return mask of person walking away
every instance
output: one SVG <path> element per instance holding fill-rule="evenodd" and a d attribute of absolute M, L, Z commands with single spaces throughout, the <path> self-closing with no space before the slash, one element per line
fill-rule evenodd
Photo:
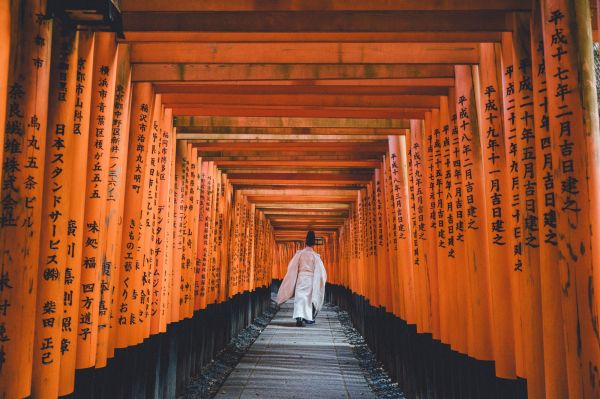
<path fill-rule="evenodd" d="M 314 319 L 321 308 L 324 300 L 325 286 L 327 277 L 324 265 L 318 253 L 313 250 L 316 240 L 314 231 L 310 230 L 307 234 L 305 244 L 305 248 L 297 252 L 289 263 L 286 275 L 283 280 L 277 295 L 277 302 L 279 306 L 294 296 L 294 308 L 293 317 L 296 321 L 296 326 L 303 327 L 305 323 L 314 324 Z"/>

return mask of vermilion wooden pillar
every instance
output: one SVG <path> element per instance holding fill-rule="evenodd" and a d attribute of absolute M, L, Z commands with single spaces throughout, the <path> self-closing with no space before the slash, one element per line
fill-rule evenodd
<path fill-rule="evenodd" d="M 483 43 L 480 47 L 481 60 L 480 67 L 480 84 L 478 96 L 480 96 L 481 146 L 485 184 L 486 224 L 482 227 L 487 233 L 492 301 L 492 331 L 497 376 L 503 378 L 515 378 L 515 353 L 513 319 L 511 311 L 511 297 L 512 249 L 508 237 L 512 232 L 512 219 L 510 213 L 510 189 L 509 166 L 506 161 L 505 142 L 502 115 L 502 88 L 498 77 L 501 72 L 501 44 Z"/>
<path fill-rule="evenodd" d="M 545 397 L 543 366 L 543 346 L 540 280 L 538 212 L 535 169 L 535 146 L 537 139 L 535 135 L 531 57 L 530 47 L 529 16 L 525 14 L 516 14 L 515 19 L 515 29 L 513 33 L 513 54 L 515 97 L 515 131 L 512 137 L 512 144 L 516 152 L 519 201 L 518 211 L 520 215 L 522 264 L 515 267 L 515 272 L 518 274 L 522 306 L 521 319 L 526 376 L 528 381 L 527 388 L 529 397 Z"/>
<path fill-rule="evenodd" d="M 0 3 L 0 40 L 3 44 L 3 46 L 0 50 L 0 126 L 5 126 L 6 120 L 8 88 L 7 88 L 9 69 L 11 42 L 11 3 L 7 1 Z M 0 142 L 4 144 L 4 129 L 2 129 L 0 133 Z M 4 148 L 0 148 L 0 158 L 2 160 Z M 0 177 L 2 174 L 2 165 L 0 165 Z"/>
<path fill-rule="evenodd" d="M 173 226 L 171 201 L 173 192 L 172 170 L 173 150 L 176 139 L 173 133 L 172 109 L 165 109 L 163 118 L 159 151 L 158 174 L 159 193 L 157 213 L 155 250 L 156 254 L 157 282 L 153 284 L 152 321 L 151 333 L 161 332 L 165 331 L 168 320 L 168 292 L 170 288 L 172 262 Z"/>
<path fill-rule="evenodd" d="M 440 332 L 440 288 L 438 270 L 438 259 L 437 255 L 438 243 L 436 207 L 435 180 L 435 161 L 434 144 L 435 138 L 434 131 L 433 112 L 426 112 L 423 134 L 423 144 L 422 153 L 424 170 L 423 175 L 424 201 L 425 209 L 424 213 L 425 219 L 426 243 L 425 255 L 427 266 L 427 277 L 429 286 L 431 313 L 431 332 L 434 339 L 439 340 L 441 335 Z M 438 119 L 440 112 L 436 112 Z"/>
<path fill-rule="evenodd" d="M 412 172 L 411 196 L 414 196 L 412 203 L 412 209 L 414 213 L 413 222 L 414 231 L 413 258 L 415 282 L 415 295 L 417 304 L 419 317 L 417 327 L 417 332 L 432 333 L 432 319 L 431 290 L 428 269 L 428 259 L 425 255 L 427 248 L 427 238 L 426 233 L 427 223 L 426 214 L 427 200 L 424 185 L 427 184 L 425 176 L 424 153 L 424 127 L 422 121 L 411 120 L 410 143 L 410 161 Z"/>
<path fill-rule="evenodd" d="M 59 395 L 63 396 L 72 392 L 74 387 L 79 310 L 79 294 L 83 245 L 84 223 L 85 190 L 72 189 L 69 194 L 69 210 L 68 217 L 71 224 L 71 229 L 67 231 L 68 256 L 66 261 L 63 300 L 63 308 L 62 323 Z M 91 103 L 94 45 L 94 33 L 79 32 L 79 37 L 77 63 L 77 83 L 75 107 L 71 137 L 73 153 L 78 155 L 74 161 L 82 165 L 87 164 L 87 159 L 89 140 L 89 128 Z M 84 187 L 86 183 L 86 168 L 79 167 L 72 170 L 71 187 Z"/>
<path fill-rule="evenodd" d="M 561 306 L 561 296 L 560 269 L 554 265 L 560 254 L 558 248 L 556 194 L 556 182 L 552 157 L 552 141 L 548 113 L 548 102 L 551 98 L 547 90 L 540 0 L 533 0 L 530 24 L 534 113 L 534 124 L 536 140 L 536 179 L 538 214 L 541 302 L 542 308 L 545 393 L 547 398 L 561 398 L 568 397 L 568 391 L 564 336 L 563 331 L 563 318 Z"/>
<path fill-rule="evenodd" d="M 397 217 L 397 225 L 396 225 L 398 244 L 398 248 L 396 254 L 398 260 L 399 274 L 401 279 L 404 310 L 404 318 L 410 324 L 416 324 L 415 309 L 414 284 L 412 254 L 411 230 L 409 212 L 408 183 L 408 171 L 406 149 L 406 138 L 403 136 L 388 136 L 391 174 L 394 196 L 394 207 Z"/>
<path fill-rule="evenodd" d="M 45 0 L 11 1 L 11 55 L 9 67 L 7 109 L 3 159 L 2 216 L 0 224 L 0 248 L 2 255 L 0 262 L 0 304 L 2 308 L 0 315 L 0 357 L 2 361 L 0 372 L 0 392 L 3 397 L 24 397 L 30 395 L 33 352 L 38 268 L 44 170 L 44 160 L 47 124 L 51 37 L 51 22 L 38 18 L 45 11 Z"/>
<path fill-rule="evenodd" d="M 76 96 L 77 52 L 77 35 L 72 32 L 65 32 L 59 24 L 55 24 L 53 34 L 53 47 L 51 63 L 48 120 L 48 131 L 46 137 L 46 152 L 43 184 L 46 189 L 42 200 L 42 211 L 35 333 L 33 360 L 32 396 L 43 398 L 54 398 L 58 397 L 61 353 L 61 340 L 64 288 L 68 247 L 66 238 L 68 233 L 69 223 L 70 192 L 72 188 L 72 172 L 77 166 L 76 155 L 72 147 L 73 116 Z"/>
<path fill-rule="evenodd" d="M 77 368 L 86 368 L 95 366 L 99 323 L 98 324 L 102 268 L 106 252 L 107 226 L 106 218 L 108 174 L 116 71 L 116 46 L 114 33 L 97 33 L 92 78 L 92 103 L 90 121 L 90 144 L 88 148 L 88 155 L 86 189 L 83 246 L 80 288 L 79 318 L 77 347 Z"/>
<path fill-rule="evenodd" d="M 455 232 L 456 216 L 454 200 L 455 196 L 451 142 L 451 132 L 449 102 L 448 96 L 440 96 L 440 103 L 439 142 L 439 180 L 441 197 L 438 201 L 438 216 L 443 222 L 438 233 L 438 257 L 445 259 L 445 270 L 442 277 L 445 281 L 446 289 L 446 309 L 443 315 L 446 333 L 444 342 L 455 347 L 457 331 L 460 327 L 457 316 L 460 312 L 457 301 L 457 273 L 456 252 L 457 244 L 455 240 Z"/>
<path fill-rule="evenodd" d="M 149 147 L 146 160 L 147 164 L 145 171 L 143 200 L 142 205 L 142 250 L 139 255 L 141 267 L 139 277 L 135 283 L 139 294 L 138 302 L 138 341 L 141 342 L 150 335 L 151 326 L 152 286 L 156 267 L 155 256 L 155 242 L 157 203 L 158 173 L 158 159 L 160 155 L 161 126 L 163 114 L 161 94 L 156 94 L 154 102 L 151 120 L 151 127 L 148 142 Z"/>
<path fill-rule="evenodd" d="M 466 263 L 468 268 L 467 273 L 470 284 L 472 323 L 468 329 L 469 355 L 481 360 L 493 360 L 493 349 L 491 335 L 491 303 L 489 273 L 489 260 L 487 246 L 487 232 L 485 228 L 484 182 L 483 175 L 480 130 L 479 131 L 474 81 L 475 69 L 469 66 L 455 66 L 457 121 L 460 140 L 461 162 L 463 173 L 464 223 L 466 246 Z"/>
<path fill-rule="evenodd" d="M 512 252 L 511 297 L 515 346 L 515 366 L 516 374 L 520 377 L 526 378 L 524 355 L 521 311 L 522 303 L 518 269 L 522 266 L 522 220 L 519 208 L 520 207 L 519 180 L 516 135 L 516 109 L 515 88 L 512 33 L 506 32 L 502 37 L 502 71 L 503 114 L 506 160 L 510 178 L 510 202 L 511 230 L 508 235 L 508 239 Z"/>
<path fill-rule="evenodd" d="M 110 154 L 108 173 L 106 220 L 107 224 L 107 233 L 106 254 L 103 263 L 100 286 L 98 348 L 96 358 L 96 367 L 104 367 L 108 358 L 113 357 L 116 325 L 116 318 L 112 317 L 116 312 L 116 303 L 115 299 L 117 290 L 122 240 L 124 198 L 129 132 L 131 69 L 129 61 L 129 45 L 120 43 L 117 50 L 116 79 L 111 129 Z"/>
<path fill-rule="evenodd" d="M 588 1 L 556 0 L 544 0 L 542 4 L 542 25 L 548 98 L 548 112 L 553 150 L 553 158 L 557 215 L 558 248 L 561 256 L 557 259 L 561 277 L 563 314 L 569 393 L 570 397 L 592 398 L 600 396 L 600 390 L 598 320 L 598 257 L 593 251 L 597 248 L 598 198 L 598 106 L 595 91 L 596 84 L 593 65 L 590 6 Z"/>
<path fill-rule="evenodd" d="M 136 277 L 136 269 L 142 267 L 138 262 L 138 253 L 141 242 L 141 232 L 142 212 L 141 205 L 143 197 L 143 185 L 147 154 L 149 150 L 149 140 L 151 129 L 151 118 L 154 101 L 151 83 L 134 83 L 132 87 L 132 99 L 128 146 L 127 169 L 125 192 L 125 204 L 123 214 L 123 227 L 118 290 L 115 299 L 118 303 L 118 312 L 113 316 L 117 318 L 117 336 L 116 348 L 123 348 L 136 342 L 136 329 L 138 318 L 138 309 L 136 301 L 133 297 L 133 289 Z"/>

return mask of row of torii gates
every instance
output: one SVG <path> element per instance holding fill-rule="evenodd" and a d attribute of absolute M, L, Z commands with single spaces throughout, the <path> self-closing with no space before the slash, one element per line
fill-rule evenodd
<path fill-rule="evenodd" d="M 342 287 L 416 328 L 416 332 L 479 361 L 493 361 L 497 378 L 526 379 L 529 398 L 600 398 L 600 335 L 598 321 L 600 282 L 600 139 L 594 49 L 596 4 L 585 0 L 417 0 L 400 1 L 124 0 L 112 3 L 122 11 L 124 34 L 72 28 L 67 19 L 46 11 L 46 0 L 1 0 L 0 5 L 0 124 L 3 137 L 0 248 L 0 389 L 3 398 L 53 398 L 74 392 L 76 369 L 104 368 L 119 351 L 126 352 L 209 308 L 262 288 L 283 276 L 288 261 L 309 227 L 316 230 L 332 287 Z"/>

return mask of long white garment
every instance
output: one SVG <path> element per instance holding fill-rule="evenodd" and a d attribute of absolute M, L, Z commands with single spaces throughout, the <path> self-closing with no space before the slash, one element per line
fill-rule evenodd
<path fill-rule="evenodd" d="M 307 320 L 313 320 L 313 313 L 312 308 L 315 307 L 315 315 L 319 312 L 323 305 L 326 280 L 326 272 L 320 256 L 309 247 L 297 252 L 289 263 L 287 272 L 278 292 L 277 303 L 282 304 L 294 296 L 294 309 L 293 318 L 301 317 Z"/>

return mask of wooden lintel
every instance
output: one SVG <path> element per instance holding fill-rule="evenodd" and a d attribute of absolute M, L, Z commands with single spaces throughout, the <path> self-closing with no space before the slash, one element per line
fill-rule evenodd
<path fill-rule="evenodd" d="M 173 116 L 228 116 L 235 117 L 239 116 L 244 117 L 275 117 L 279 116 L 292 117 L 323 118 L 333 117 L 354 118 L 369 118 L 420 119 L 424 119 L 424 113 L 429 110 L 425 108 L 392 108 L 328 107 L 292 106 L 230 106 L 226 105 L 214 106 L 190 106 L 176 105 L 172 107 Z"/>
<path fill-rule="evenodd" d="M 308 64 L 424 64 L 477 64 L 479 60 L 479 43 L 469 43 L 305 43 L 223 43 L 219 44 L 201 43 L 136 43 L 131 45 L 131 63 L 195 63 L 200 62 L 222 64 L 262 64 L 266 63 L 281 64 L 299 63 Z"/>
<path fill-rule="evenodd" d="M 124 31 L 180 31 L 203 32 L 371 32 L 419 32 L 428 31 L 447 32 L 456 31 L 479 32 L 497 32 L 508 31 L 513 28 L 505 10 L 481 11 L 457 11 L 453 10 L 411 11 L 388 10 L 384 12 L 367 10 L 338 12 L 334 11 L 321 11 L 317 13 L 310 11 L 238 11 L 216 12 L 178 11 L 166 12 L 163 10 L 154 12 L 123 12 Z"/>
<path fill-rule="evenodd" d="M 406 119 L 380 119 L 376 118 L 360 119 L 338 118 L 311 118 L 289 117 L 227 117 L 196 116 L 192 117 L 177 117 L 175 121 L 175 127 L 191 127 L 196 126 L 200 127 L 215 126 L 242 127 L 268 128 L 273 127 L 280 128 L 284 127 L 291 128 L 372 128 L 399 129 L 410 129 L 410 122 Z"/>
<path fill-rule="evenodd" d="M 168 12 L 202 12 L 217 11 L 222 12 L 245 11 L 436 11 L 487 11 L 498 10 L 527 11 L 531 9 L 531 5 L 528 1 L 516 0 L 498 0 L 492 1 L 470 0 L 447 0 L 439 1 L 405 0 L 401 1 L 375 0 L 364 1 L 346 0 L 325 1 L 319 0 L 305 0 L 301 1 L 287 0 L 272 1 L 264 0 L 231 0 L 227 1 L 217 0 L 171 0 L 167 2 L 163 0 L 128 0 L 120 2 L 123 12 L 159 11 Z"/>
<path fill-rule="evenodd" d="M 132 80 L 137 81 L 170 82 L 195 82 L 260 81 L 288 81 L 313 82 L 323 80 L 337 81 L 345 84 L 357 79 L 369 80 L 392 79 L 439 78 L 454 79 L 454 70 L 452 65 L 430 64 L 417 65 L 404 63 L 388 64 L 371 64 L 367 65 L 353 64 L 306 64 L 302 63 L 272 64 L 267 63 L 255 64 L 221 64 L 203 63 L 197 59 L 189 63 L 170 63 L 132 64 Z"/>
<path fill-rule="evenodd" d="M 370 43 L 377 42 L 448 42 L 452 43 L 465 42 L 501 42 L 501 32 L 493 31 L 478 31 L 474 32 L 454 31 L 439 32 L 435 31 L 391 32 L 265 32 L 225 32 L 163 31 L 127 31 L 122 42 L 201 42 L 210 43 L 246 42 L 252 43 L 275 42 L 366 42 Z"/>

